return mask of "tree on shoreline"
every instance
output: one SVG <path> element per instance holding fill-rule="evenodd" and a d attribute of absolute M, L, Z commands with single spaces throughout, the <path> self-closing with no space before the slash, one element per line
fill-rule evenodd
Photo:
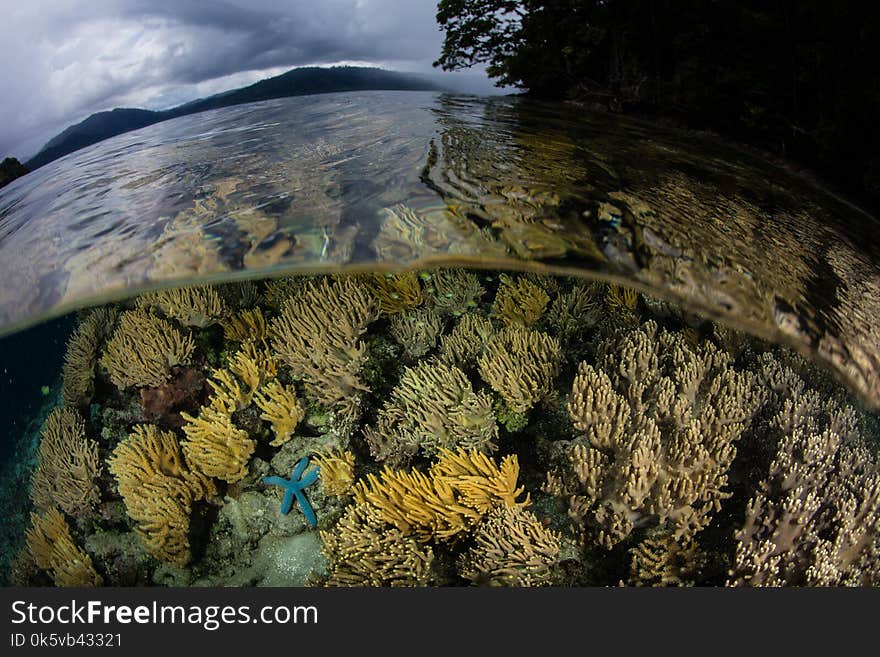
<path fill-rule="evenodd" d="M 24 175 L 29 172 L 28 168 L 22 164 L 14 157 L 7 157 L 0 164 L 0 189 L 17 178 Z"/>
<path fill-rule="evenodd" d="M 538 97 L 584 101 L 611 109 L 668 117 L 695 128 L 712 129 L 737 140 L 753 144 L 809 166 L 876 209 L 880 208 L 880 135 L 875 124 L 880 109 L 880 3 L 829 3 L 818 0 L 711 0 L 440 0 L 436 18 L 446 37 L 436 65 L 448 71 L 486 64 L 489 77 Z"/>

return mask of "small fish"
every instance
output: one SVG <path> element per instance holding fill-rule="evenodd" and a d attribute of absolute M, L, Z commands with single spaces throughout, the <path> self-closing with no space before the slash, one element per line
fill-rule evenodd
<path fill-rule="evenodd" d="M 323 259 L 327 257 L 330 241 L 330 237 L 327 231 L 326 227 L 322 227 L 322 231 L 323 243 L 320 257 Z"/>

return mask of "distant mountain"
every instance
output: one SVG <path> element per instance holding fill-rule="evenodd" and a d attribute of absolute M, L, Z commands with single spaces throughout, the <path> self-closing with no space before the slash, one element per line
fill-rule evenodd
<path fill-rule="evenodd" d="M 441 86 L 417 76 L 374 68 L 354 67 L 336 67 L 330 68 L 306 67 L 291 70 L 283 74 L 257 82 L 251 85 L 190 102 L 168 110 L 159 111 L 125 108 L 99 112 L 68 128 L 47 142 L 37 154 L 24 164 L 32 170 L 72 152 L 111 137 L 169 119 L 211 109 L 276 98 L 345 91 L 370 90 L 440 90 Z"/>

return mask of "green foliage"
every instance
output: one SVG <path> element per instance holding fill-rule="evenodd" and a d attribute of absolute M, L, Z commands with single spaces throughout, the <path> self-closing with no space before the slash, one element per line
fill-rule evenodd
<path fill-rule="evenodd" d="M 769 2 L 756 0 L 517 0 L 440 0 L 436 19 L 446 33 L 442 54 L 435 64 L 449 71 L 483 63 L 499 85 L 512 85 L 541 97 L 568 98 L 600 104 L 614 110 L 633 110 L 676 118 L 693 127 L 711 129 L 770 150 L 818 170 L 861 200 L 880 206 L 880 139 L 874 125 L 880 112 L 880 13 L 874 3 L 828 3 L 817 0 Z"/>
<path fill-rule="evenodd" d="M 8 184 L 17 178 L 24 175 L 29 172 L 29 169 L 23 165 L 15 158 L 11 157 L 7 157 L 0 164 L 0 188 Z"/>

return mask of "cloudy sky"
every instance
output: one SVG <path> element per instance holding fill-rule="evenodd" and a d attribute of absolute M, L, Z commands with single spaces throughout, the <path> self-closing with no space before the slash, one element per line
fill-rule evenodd
<path fill-rule="evenodd" d="M 0 0 L 0 67 L 0 157 L 15 156 L 22 160 L 34 155 L 49 138 L 96 111 L 122 106 L 161 109 L 250 83 L 297 66 L 333 64 L 375 65 L 397 70 L 437 74 L 430 64 L 439 54 L 443 37 L 434 20 L 437 0 Z M 479 93 L 498 93 L 481 71 L 447 74 L 448 85 Z"/>

